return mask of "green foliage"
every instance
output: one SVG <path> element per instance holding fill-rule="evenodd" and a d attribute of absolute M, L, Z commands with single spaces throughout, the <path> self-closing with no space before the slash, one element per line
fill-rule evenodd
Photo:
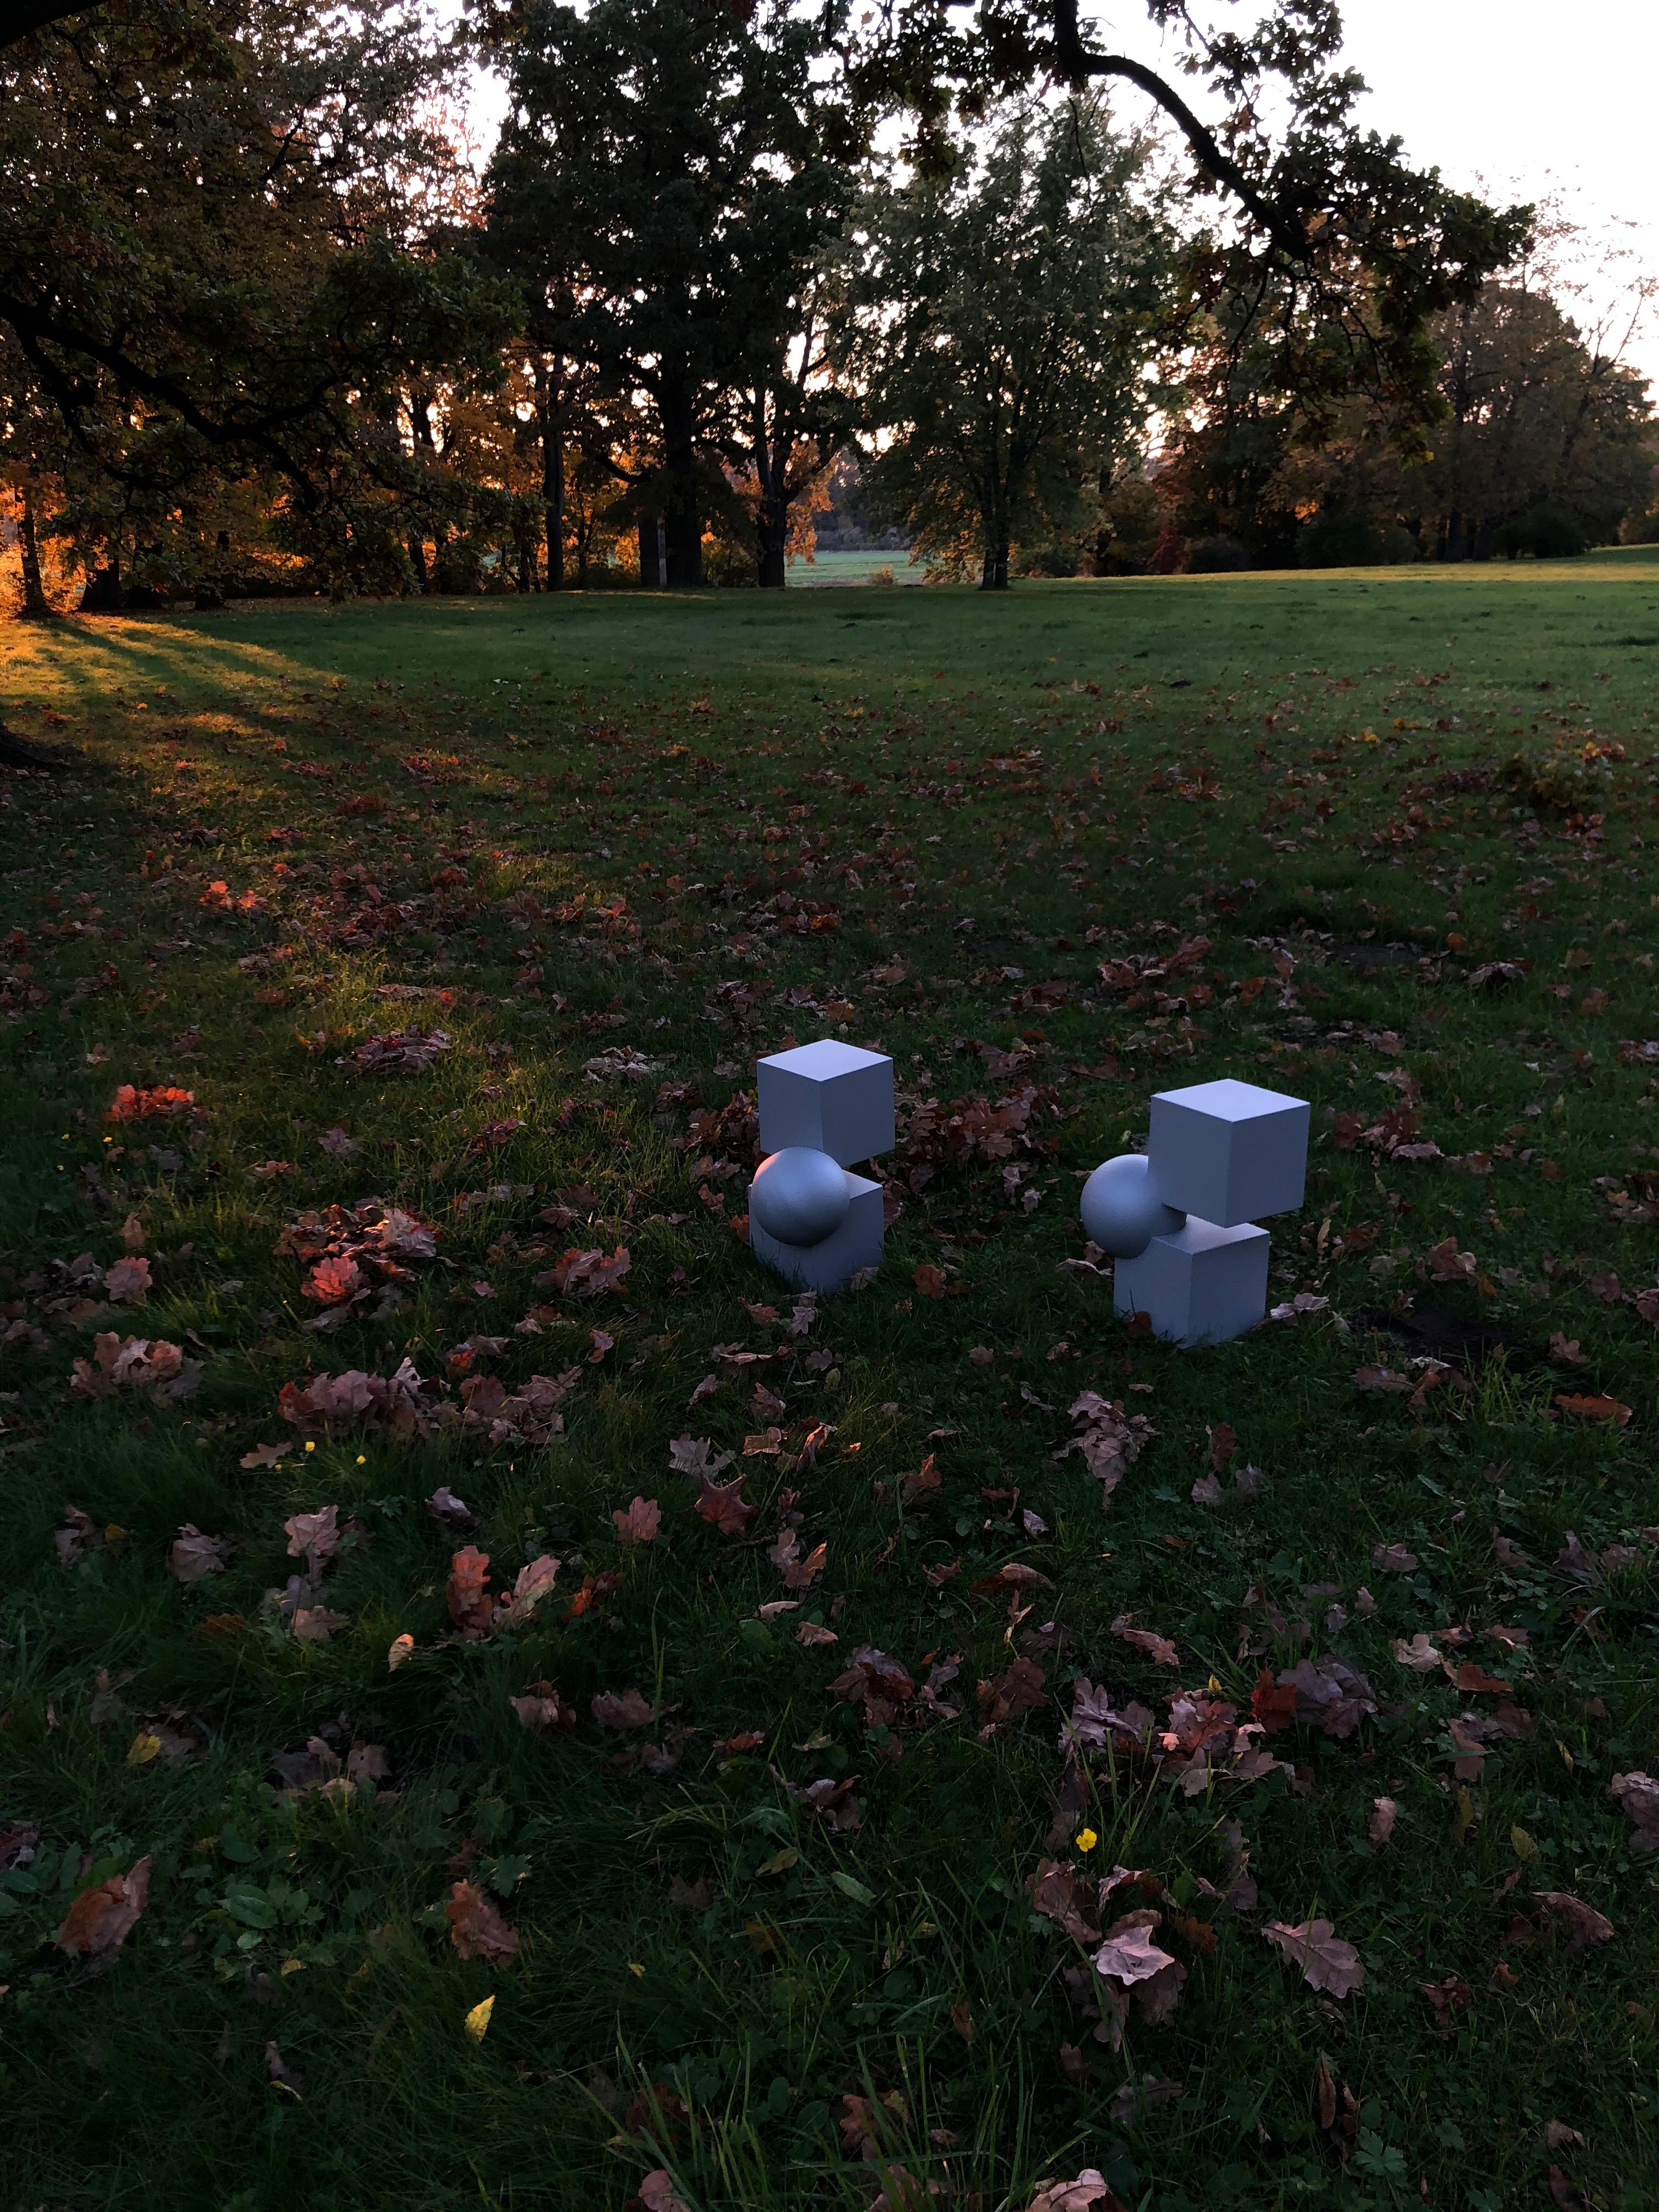
<path fill-rule="evenodd" d="M 864 418 L 875 442 L 863 465 L 860 495 L 874 516 L 906 530 L 917 550 L 952 574 L 977 568 L 986 588 L 1006 587 L 1014 545 L 1041 547 L 1091 514 L 1088 494 L 1131 449 L 1153 401 L 1147 373 L 1167 315 L 1174 241 L 1160 195 L 1149 182 L 1150 142 L 1117 132 L 1098 100 L 1019 106 L 1000 116 L 981 148 L 963 147 L 948 177 L 918 174 L 897 189 L 885 176 L 873 185 L 858 218 L 842 358 L 866 394 Z"/>
<path fill-rule="evenodd" d="M 1544 502 L 1499 526 L 1492 538 L 1493 551 L 1504 557 L 1528 556 L 1547 561 L 1578 556 L 1589 550 L 1589 541 L 1582 520 L 1564 507 Z"/>
<path fill-rule="evenodd" d="M 501 36 L 509 112 L 489 173 L 491 254 L 526 286 L 537 343 L 591 364 L 612 390 L 642 396 L 650 411 L 651 455 L 617 456 L 620 477 L 653 466 L 663 501 L 671 584 L 701 582 L 702 521 L 709 508 L 708 471 L 746 428 L 741 395 L 776 374 L 812 264 L 849 198 L 856 134 L 830 64 L 833 23 L 784 6 L 728 11 L 690 0 L 601 0 L 588 9 L 550 4 L 530 12 Z"/>
<path fill-rule="evenodd" d="M 162 589 L 226 580 L 221 545 L 241 484 L 249 483 L 325 577 L 386 580 L 384 507 L 396 495 L 419 495 L 393 428 L 401 379 L 414 359 L 464 385 L 496 379 L 508 300 L 422 201 L 453 184 L 453 157 L 424 118 L 449 66 L 392 0 L 321 19 L 301 0 L 182 1 L 162 9 L 100 10 L 0 51 L 0 374 L 12 447 L 64 485 L 59 530 Z"/>

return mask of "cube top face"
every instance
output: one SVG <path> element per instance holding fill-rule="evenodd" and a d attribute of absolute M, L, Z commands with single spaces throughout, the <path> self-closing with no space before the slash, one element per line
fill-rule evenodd
<path fill-rule="evenodd" d="M 1229 1079 L 1156 1095 L 1152 1101 L 1148 1152 L 1152 1176 L 1164 1203 L 1224 1227 L 1241 1226 L 1260 1216 L 1298 1207 L 1304 1198 L 1310 1109 L 1308 1102 Z"/>
<path fill-rule="evenodd" d="M 759 1070 L 775 1070 L 818 1083 L 865 1071 L 886 1070 L 890 1082 L 892 1065 L 891 1058 L 826 1037 L 761 1060 L 757 1064 Z"/>
<path fill-rule="evenodd" d="M 890 1058 L 828 1038 L 758 1060 L 757 1083 L 763 1150 L 768 1153 L 799 1146 L 823 1152 L 844 1168 L 890 1150 L 896 1142 L 893 1064 Z"/>

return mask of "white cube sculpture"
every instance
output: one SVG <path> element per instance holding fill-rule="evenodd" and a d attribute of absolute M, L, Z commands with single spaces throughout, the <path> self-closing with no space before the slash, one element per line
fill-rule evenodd
<path fill-rule="evenodd" d="M 769 1234 L 756 1218 L 751 1199 L 749 1236 L 752 1252 L 797 1287 L 827 1293 L 841 1288 L 860 1270 L 880 1264 L 884 1235 L 884 1196 L 880 1184 L 844 1170 L 849 1203 L 842 1224 L 821 1242 L 805 1246 L 786 1243 Z"/>
<path fill-rule="evenodd" d="M 750 1189 L 750 1243 L 755 1255 L 798 1287 L 826 1292 L 842 1287 L 852 1276 L 881 1262 L 884 1224 L 884 1194 L 880 1184 L 849 1171 L 851 1165 L 890 1150 L 896 1141 L 893 1063 L 890 1058 L 828 1038 L 758 1060 L 757 1085 L 762 1148 L 766 1157 Z M 801 1152 L 825 1154 L 842 1170 L 848 1201 L 844 1215 L 826 1234 L 809 1243 L 793 1242 L 768 1228 L 763 1217 L 770 1208 L 777 1228 L 795 1212 L 781 1197 L 769 1200 L 765 1184 L 777 1155 Z"/>
<path fill-rule="evenodd" d="M 1148 1155 L 1153 1181 L 1164 1204 L 1225 1227 L 1244 1224 L 1259 1216 L 1296 1208 L 1303 1203 L 1310 1116 L 1309 1103 L 1228 1078 L 1158 1095 L 1152 1100 Z"/>
<path fill-rule="evenodd" d="M 757 1085 L 763 1150 L 769 1154 L 791 1146 L 825 1152 L 844 1168 L 889 1152 L 895 1144 L 894 1070 L 891 1058 L 830 1039 L 821 1040 L 757 1061 Z"/>
<path fill-rule="evenodd" d="M 1115 1261 L 1114 1275 L 1114 1309 L 1126 1318 L 1144 1310 L 1158 1336 L 1184 1346 L 1225 1340 L 1251 1328 L 1265 1313 L 1270 1241 L 1267 1231 L 1254 1224 L 1224 1227 L 1190 1215 L 1182 1231 L 1152 1238 L 1141 1255 Z"/>
<path fill-rule="evenodd" d="M 1146 1204 L 1118 1200 L 1102 1179 L 1091 1179 L 1098 1224 L 1121 1232 L 1105 1246 L 1115 1256 L 1114 1305 L 1119 1314 L 1146 1313 L 1155 1335 L 1183 1346 L 1224 1341 L 1254 1327 L 1266 1314 L 1269 1237 L 1251 1217 L 1297 1207 L 1304 1198 L 1310 1112 L 1309 1103 L 1231 1079 L 1157 1095 L 1152 1101 L 1146 1179 L 1164 1205 L 1186 1216 L 1183 1226 L 1148 1235 Z"/>

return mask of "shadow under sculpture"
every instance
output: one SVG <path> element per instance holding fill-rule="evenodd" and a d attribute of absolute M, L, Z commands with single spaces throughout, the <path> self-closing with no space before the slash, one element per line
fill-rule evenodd
<path fill-rule="evenodd" d="M 1153 1096 L 1146 1154 L 1123 1155 L 1103 1163 L 1085 1183 L 1079 1206 L 1083 1224 L 1093 1242 L 1115 1258 L 1114 1305 L 1119 1314 L 1146 1313 L 1154 1334 L 1184 1346 L 1227 1340 L 1255 1326 L 1266 1316 L 1269 1237 L 1254 1217 L 1299 1207 L 1304 1197 L 1310 1114 L 1308 1102 L 1226 1078 Z"/>
<path fill-rule="evenodd" d="M 750 1244 L 755 1255 L 798 1287 L 827 1292 L 842 1287 L 854 1275 L 880 1262 L 884 1231 L 882 1185 L 850 1171 L 851 1164 L 890 1151 L 896 1140 L 892 1059 L 827 1038 L 757 1061 L 757 1088 L 763 1158 L 749 1190 Z"/>

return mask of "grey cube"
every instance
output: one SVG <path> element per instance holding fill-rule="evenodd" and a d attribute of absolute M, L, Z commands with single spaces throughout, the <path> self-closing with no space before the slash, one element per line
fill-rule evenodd
<path fill-rule="evenodd" d="M 830 1237 L 810 1247 L 792 1246 L 768 1235 L 750 1216 L 750 1242 L 753 1254 L 798 1287 L 828 1293 L 842 1288 L 855 1273 L 881 1264 L 884 1232 L 884 1194 L 880 1184 L 850 1173 L 845 1174 L 850 1206 L 845 1220 Z"/>
<path fill-rule="evenodd" d="M 894 1071 L 891 1058 L 830 1039 L 823 1039 L 757 1061 L 757 1085 L 763 1151 L 768 1155 L 795 1146 L 822 1151 L 845 1168 L 890 1150 L 895 1143 Z"/>
<path fill-rule="evenodd" d="M 1113 1305 L 1120 1315 L 1146 1312 L 1155 1335 L 1183 1346 L 1222 1342 L 1243 1333 L 1262 1319 L 1266 1305 L 1270 1241 L 1267 1231 L 1250 1224 L 1229 1228 L 1191 1217 L 1181 1231 L 1152 1238 L 1140 1255 L 1115 1263 Z"/>
<path fill-rule="evenodd" d="M 1227 1078 L 1154 1096 L 1151 1103 L 1148 1155 L 1152 1178 L 1164 1203 L 1224 1228 L 1246 1224 L 1258 1217 L 1300 1206 L 1304 1197 L 1310 1114 L 1308 1102 Z"/>

